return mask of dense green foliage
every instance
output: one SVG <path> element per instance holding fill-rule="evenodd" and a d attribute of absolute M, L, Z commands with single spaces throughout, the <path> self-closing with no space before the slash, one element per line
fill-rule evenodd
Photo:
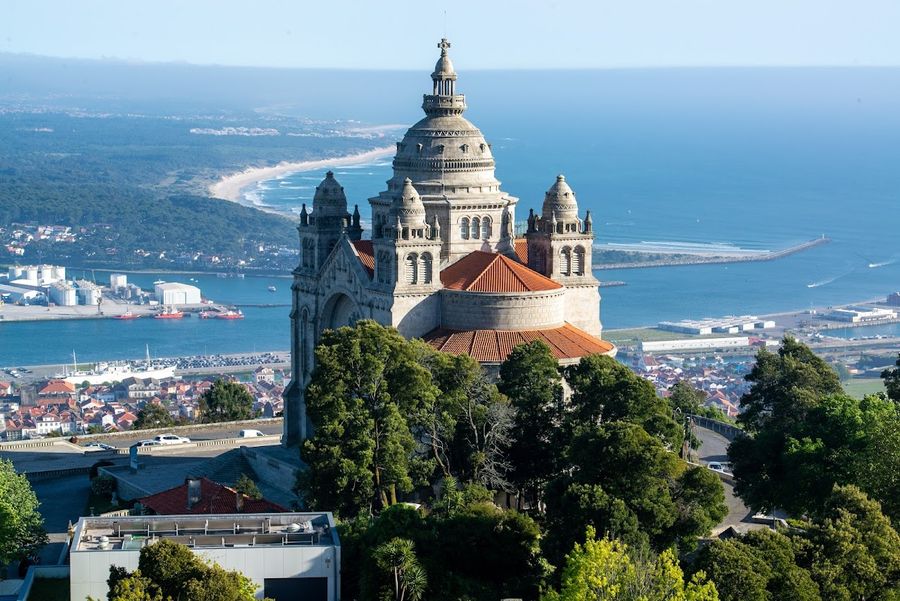
<path fill-rule="evenodd" d="M 887 396 L 895 402 L 900 403 L 900 355 L 899 353 L 895 368 L 887 369 L 882 372 L 882 378 L 884 379 Z"/>
<path fill-rule="evenodd" d="M 418 563 L 426 570 L 428 586 L 424 598 L 441 601 L 456 601 L 460 599 L 494 600 L 507 597 L 535 599 L 548 568 L 541 558 L 539 546 L 540 531 L 533 519 L 513 511 L 505 511 L 483 501 L 476 501 L 449 511 L 435 511 L 427 515 L 408 506 L 395 505 L 380 513 L 377 517 L 361 516 L 342 525 L 340 531 L 343 553 L 342 595 L 347 598 L 376 599 L 385 587 L 393 587 L 393 582 L 374 559 L 374 555 L 381 546 L 399 537 L 413 542 Z"/>
<path fill-rule="evenodd" d="M 344 595 L 366 600 L 400 595 L 404 576 L 422 567 L 428 586 L 425 598 L 458 599 L 536 598 L 553 570 L 583 538 L 587 524 L 606 534 L 621 536 L 639 550 L 691 547 L 726 514 L 722 484 L 711 471 L 687 466 L 677 455 L 682 433 L 667 404 L 646 381 L 608 357 L 591 356 L 561 372 L 547 345 L 538 342 L 516 348 L 500 370 L 499 386 L 492 385 L 479 365 L 469 357 L 439 353 L 420 341 L 406 341 L 395 330 L 362 320 L 354 327 L 325 332 L 316 351 L 316 368 L 306 392 L 307 414 L 316 428 L 300 450 L 305 466 L 296 486 L 307 507 L 335 510 L 342 519 Z M 531 517 L 492 505 L 496 493 L 506 491 Z M 403 506 L 404 500 L 428 503 L 431 513 L 423 514 Z M 572 389 L 572 401 L 563 402 L 563 378 Z"/>
<path fill-rule="evenodd" d="M 343 516 L 355 516 L 360 510 L 371 513 L 392 505 L 415 488 L 452 476 L 465 481 L 477 481 L 496 489 L 504 487 L 506 467 L 503 457 L 512 420 L 508 402 L 487 380 L 479 365 L 469 357 L 442 355 L 421 342 L 404 340 L 396 331 L 365 320 L 354 327 L 325 332 L 316 351 L 317 366 L 306 393 L 307 414 L 316 426 L 314 433 L 302 446 L 302 457 L 309 469 L 302 474 L 297 487 L 309 506 L 327 508 Z"/>
<path fill-rule="evenodd" d="M 136 430 L 144 429 L 163 428 L 173 426 L 175 422 L 168 410 L 160 404 L 147 402 L 138 412 L 137 418 L 132 427 Z"/>
<path fill-rule="evenodd" d="M 203 422 L 208 423 L 235 421 L 251 419 L 255 416 L 253 408 L 254 399 L 245 386 L 239 383 L 220 379 L 213 383 L 212 387 L 202 394 L 199 401 L 201 418 Z"/>
<path fill-rule="evenodd" d="M 794 514 L 808 514 L 821 508 L 835 485 L 854 484 L 881 503 L 886 514 L 896 523 L 900 516 L 900 412 L 896 403 L 877 395 L 858 400 L 843 394 L 837 377 L 830 367 L 793 339 L 787 338 L 778 354 L 761 351 L 756 365 L 747 378 L 755 384 L 741 402 L 746 411 L 738 418 L 751 436 L 738 439 L 731 444 L 729 452 L 737 482 L 736 491 L 749 506 L 762 509 L 783 508 Z"/>
<path fill-rule="evenodd" d="M 878 506 L 855 487 L 835 487 L 822 509 L 805 527 L 783 534 L 765 530 L 754 531 L 735 539 L 714 541 L 702 549 L 693 565 L 694 570 L 703 570 L 715 583 L 722 601 L 746 601 L 895 600 L 900 592 L 900 538 Z"/>
<path fill-rule="evenodd" d="M 684 580 L 684 575 L 673 552 L 668 550 L 653 558 L 635 557 L 627 545 L 617 540 L 597 539 L 594 528 L 588 527 L 584 544 L 576 544 L 571 552 L 567 555 L 559 592 L 553 591 L 542 598 L 546 601 L 715 601 L 719 600 L 714 583 L 706 582 L 703 573 L 698 573 L 686 584 Z"/>
<path fill-rule="evenodd" d="M 219 566 L 206 564 L 186 546 L 162 538 L 155 543 L 141 548 L 138 569 L 130 573 L 125 569 L 114 565 L 110 566 L 109 589 L 108 601 L 254 601 L 256 586 L 239 572 L 225 570 Z"/>
<path fill-rule="evenodd" d="M 48 541 L 43 525 L 43 519 L 38 511 L 40 504 L 24 474 L 17 474 L 11 461 L 0 458 L 0 566 L 4 566 L 12 561 L 29 557 Z"/>
<path fill-rule="evenodd" d="M 519 501 L 525 500 L 537 505 L 545 485 L 561 470 L 559 446 L 564 443 L 565 434 L 561 428 L 563 416 L 563 386 L 558 363 L 547 344 L 537 341 L 515 347 L 501 366 L 498 385 L 499 391 L 514 400 L 515 416 L 508 456 L 511 467 L 510 480 L 518 494 Z"/>

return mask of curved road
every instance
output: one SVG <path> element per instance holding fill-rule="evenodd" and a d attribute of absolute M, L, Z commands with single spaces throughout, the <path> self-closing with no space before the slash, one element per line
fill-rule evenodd
<path fill-rule="evenodd" d="M 752 529 L 767 527 L 751 520 L 755 512 L 746 507 L 740 499 L 734 494 L 733 485 L 723 480 L 725 498 L 729 511 L 724 520 L 711 532 L 714 537 L 729 527 L 733 527 L 742 532 Z M 695 426 L 694 431 L 702 444 L 699 450 L 699 462 L 704 466 L 711 462 L 728 462 L 727 449 L 730 441 L 722 435 L 707 429 Z"/>

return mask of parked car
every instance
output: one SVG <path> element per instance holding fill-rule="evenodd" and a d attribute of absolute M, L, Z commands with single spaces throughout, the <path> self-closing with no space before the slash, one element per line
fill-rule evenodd
<path fill-rule="evenodd" d="M 240 431 L 238 436 L 242 438 L 262 437 L 267 435 L 258 430 L 250 429 L 245 429 Z"/>
<path fill-rule="evenodd" d="M 134 443 L 131 447 L 139 447 L 156 446 L 162 444 L 155 440 L 141 440 Z"/>
<path fill-rule="evenodd" d="M 86 443 L 85 448 L 93 449 L 106 450 L 113 450 L 117 447 L 104 443 L 95 441 L 95 442 Z"/>
<path fill-rule="evenodd" d="M 162 434 L 155 436 L 153 440 L 159 444 L 166 445 L 180 444 L 191 443 L 190 439 L 186 437 L 182 437 L 172 434 Z"/>

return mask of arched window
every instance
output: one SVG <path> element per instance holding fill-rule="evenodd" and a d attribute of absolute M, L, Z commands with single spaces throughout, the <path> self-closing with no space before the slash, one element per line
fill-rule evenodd
<path fill-rule="evenodd" d="M 303 240 L 302 251 L 302 266 L 305 268 L 314 268 L 314 244 L 313 239 L 307 238 Z"/>
<path fill-rule="evenodd" d="M 377 279 L 379 283 L 391 283 L 391 254 L 385 251 L 380 251 L 378 254 L 376 263 Z"/>
<path fill-rule="evenodd" d="M 463 217 L 460 222 L 460 235 L 461 239 L 469 239 L 469 220 L 467 217 Z"/>
<path fill-rule="evenodd" d="M 406 282 L 409 284 L 416 284 L 418 280 L 418 257 L 416 253 L 410 253 L 406 258 Z"/>
<path fill-rule="evenodd" d="M 429 284 L 432 282 L 432 266 L 433 262 L 431 253 L 426 252 L 421 255 L 419 263 L 420 263 L 419 275 L 422 283 Z"/>
<path fill-rule="evenodd" d="M 582 246 L 576 246 L 574 252 L 574 268 L 575 274 L 580 276 L 585 274 L 585 259 L 586 255 L 585 250 Z"/>
<path fill-rule="evenodd" d="M 471 224 L 471 238 L 475 239 L 479 239 L 480 229 L 480 219 L 477 217 L 473 217 Z"/>
<path fill-rule="evenodd" d="M 481 239 L 490 239 L 492 235 L 492 223 L 491 218 L 486 216 L 482 219 L 481 230 Z"/>
<path fill-rule="evenodd" d="M 561 250 L 560 257 L 561 261 L 560 266 L 560 273 L 567 276 L 571 275 L 572 263 L 572 255 L 570 247 L 565 247 Z"/>

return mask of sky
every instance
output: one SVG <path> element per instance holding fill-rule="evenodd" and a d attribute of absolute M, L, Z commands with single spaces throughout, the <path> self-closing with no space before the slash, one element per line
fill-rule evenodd
<path fill-rule="evenodd" d="M 63 57 L 246 66 L 377 69 L 421 69 L 421 54 L 445 35 L 452 41 L 452 56 L 473 69 L 665 67 L 676 66 L 731 66 L 900 65 L 900 0 L 456 0 L 447 3 L 428 0 L 283 0 L 3 0 L 0 21 L 0 51 Z"/>

